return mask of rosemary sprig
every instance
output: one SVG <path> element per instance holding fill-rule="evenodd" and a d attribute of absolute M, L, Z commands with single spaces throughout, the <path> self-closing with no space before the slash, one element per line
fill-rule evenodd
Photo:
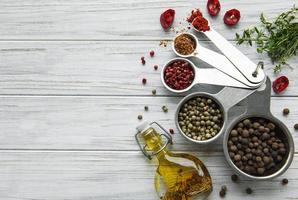
<path fill-rule="evenodd" d="M 262 12 L 260 19 L 262 24 L 261 27 L 256 27 L 245 29 L 241 35 L 236 32 L 236 39 L 238 45 L 245 43 L 249 44 L 251 46 L 255 43 L 257 47 L 257 52 L 262 53 L 266 52 L 271 59 L 273 63 L 277 63 L 273 72 L 277 73 L 281 71 L 283 66 L 288 64 L 286 62 L 291 56 L 296 55 L 298 46 L 298 29 L 297 14 L 298 8 L 294 6 L 290 10 L 281 14 L 272 22 L 268 21 Z"/>

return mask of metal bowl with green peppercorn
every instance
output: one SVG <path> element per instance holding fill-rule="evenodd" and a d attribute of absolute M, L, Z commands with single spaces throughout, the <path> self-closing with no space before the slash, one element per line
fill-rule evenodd
<path fill-rule="evenodd" d="M 223 128 L 225 124 L 226 113 L 224 112 L 223 105 L 215 98 L 211 95 L 207 93 L 197 92 L 199 93 L 193 93 L 184 98 L 178 105 L 175 117 L 175 122 L 178 129 L 181 134 L 187 139 L 193 142 L 198 143 L 209 143 L 217 139 L 223 132 Z"/>

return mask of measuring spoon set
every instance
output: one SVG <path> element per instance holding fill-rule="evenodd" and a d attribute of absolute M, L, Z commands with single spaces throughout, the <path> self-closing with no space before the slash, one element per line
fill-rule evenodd
<path fill-rule="evenodd" d="M 173 44 L 172 46 L 174 53 L 179 57 L 171 60 L 166 63 L 161 74 L 162 81 L 166 88 L 171 91 L 177 93 L 185 92 L 191 89 L 194 85 L 201 84 L 206 84 L 226 86 L 236 87 L 238 88 L 255 89 L 259 87 L 264 83 L 266 78 L 263 69 L 263 63 L 255 64 L 247 57 L 216 31 L 212 27 L 209 31 L 203 32 L 222 53 L 222 54 L 216 52 L 200 45 L 196 36 L 190 33 L 181 33 L 174 38 L 174 42 L 180 35 L 186 35 L 195 42 L 195 51 L 188 55 L 183 55 L 177 52 Z M 194 80 L 190 86 L 182 90 L 176 90 L 169 87 L 164 80 L 164 71 L 167 66 L 177 60 L 185 60 L 190 64 L 194 71 L 195 76 Z M 192 58 L 200 60 L 212 66 L 214 68 L 201 68 L 189 60 L 189 58 Z"/>

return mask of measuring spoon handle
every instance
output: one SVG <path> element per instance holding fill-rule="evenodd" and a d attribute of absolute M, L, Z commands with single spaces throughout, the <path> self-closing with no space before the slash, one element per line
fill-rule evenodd
<path fill-rule="evenodd" d="M 206 48 L 202 46 L 198 46 L 197 49 L 197 54 L 194 56 L 201 60 L 209 64 L 227 75 L 231 77 L 231 79 L 234 79 L 249 87 L 254 88 L 260 87 L 261 83 L 259 83 L 255 84 L 248 81 L 228 59 L 224 56 L 216 52 Z"/>
<path fill-rule="evenodd" d="M 214 43 L 214 44 L 227 58 L 227 59 L 231 61 L 235 66 L 250 82 L 254 83 L 258 83 L 263 81 L 265 77 L 265 75 L 262 69 L 259 69 L 256 77 L 252 75 L 255 72 L 257 65 L 254 63 L 240 51 L 233 45 L 228 41 L 221 35 L 218 32 L 211 28 L 209 31 L 202 32 Z"/>
<path fill-rule="evenodd" d="M 252 87 L 249 87 L 246 85 L 234 79 L 218 70 L 213 68 L 197 68 L 196 66 L 195 71 L 196 69 L 195 83 L 196 84 L 206 84 L 223 86 L 227 86 L 241 88 L 246 88 L 250 89 Z"/>

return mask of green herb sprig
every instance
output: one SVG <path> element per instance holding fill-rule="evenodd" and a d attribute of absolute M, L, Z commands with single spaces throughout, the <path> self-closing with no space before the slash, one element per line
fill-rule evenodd
<path fill-rule="evenodd" d="M 256 27 L 245 29 L 241 36 L 237 32 L 236 35 L 237 44 L 240 45 L 246 43 L 252 46 L 254 42 L 257 46 L 257 52 L 262 53 L 266 52 L 271 59 L 273 63 L 277 63 L 273 72 L 277 73 L 281 71 L 283 65 L 288 65 L 286 62 L 291 56 L 296 55 L 298 46 L 298 30 L 297 13 L 298 9 L 294 6 L 290 10 L 281 14 L 277 17 L 275 21 L 271 22 L 266 19 L 263 13 L 261 14 L 260 19 L 262 24 L 260 27 Z"/>

